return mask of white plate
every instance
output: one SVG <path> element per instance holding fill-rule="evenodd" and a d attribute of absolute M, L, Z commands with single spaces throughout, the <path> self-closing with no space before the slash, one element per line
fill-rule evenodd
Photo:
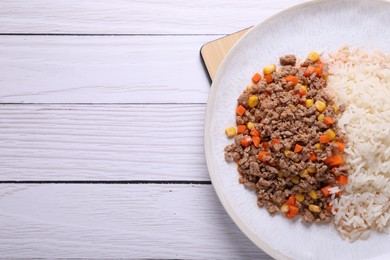
<path fill-rule="evenodd" d="M 257 208 L 255 193 L 238 184 L 238 174 L 235 163 L 227 163 L 224 159 L 224 147 L 230 143 L 224 133 L 225 127 L 235 124 L 235 115 L 236 99 L 250 81 L 251 76 L 265 65 L 271 63 L 278 63 L 279 56 L 292 53 L 303 59 L 309 52 L 314 50 L 327 53 L 335 51 L 344 44 L 369 50 L 380 49 L 385 52 L 390 52 L 390 8 L 388 2 L 380 1 L 316 1 L 294 7 L 284 11 L 256 26 L 250 31 L 234 46 L 221 65 L 212 85 L 207 107 L 205 127 L 205 148 L 207 164 L 211 180 L 222 203 L 228 213 L 243 232 L 257 245 L 270 255 L 277 258 L 312 259 L 359 259 L 390 256 L 390 235 L 372 233 L 368 240 L 351 243 L 341 239 L 332 225 L 305 225 L 297 221 L 289 221 L 281 216 L 270 217 L 266 209 Z"/>

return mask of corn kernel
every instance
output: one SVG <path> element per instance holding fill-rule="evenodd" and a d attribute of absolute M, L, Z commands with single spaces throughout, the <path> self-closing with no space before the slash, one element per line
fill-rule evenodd
<path fill-rule="evenodd" d="M 323 112 L 326 108 L 326 104 L 323 102 L 319 100 L 317 100 L 314 105 L 315 105 L 316 109 L 320 112 Z"/>
<path fill-rule="evenodd" d="M 319 114 L 317 118 L 318 121 L 323 121 L 324 119 L 324 114 Z"/>
<path fill-rule="evenodd" d="M 320 207 L 316 205 L 310 204 L 308 208 L 309 208 L 310 211 L 315 213 L 319 213 L 321 212 L 321 208 Z"/>
<path fill-rule="evenodd" d="M 300 179 L 298 178 L 300 177 L 294 176 L 289 179 L 293 182 L 291 183 L 298 184 L 299 184 Z"/>
<path fill-rule="evenodd" d="M 314 149 L 317 150 L 323 150 L 323 146 L 319 143 L 317 143 L 314 145 Z"/>
<path fill-rule="evenodd" d="M 314 100 L 312 99 L 306 99 L 305 104 L 307 108 L 311 107 L 314 103 Z"/>
<path fill-rule="evenodd" d="M 267 75 L 271 74 L 276 71 L 276 66 L 275 64 L 271 64 L 266 66 L 263 68 L 263 71 L 264 75 Z"/>
<path fill-rule="evenodd" d="M 314 191 L 316 190 L 312 190 L 308 193 L 311 198 L 315 200 L 318 199 L 317 193 Z"/>
<path fill-rule="evenodd" d="M 330 141 L 334 140 L 336 136 L 335 132 L 333 130 L 329 129 L 325 131 L 324 134 L 328 135 Z"/>
<path fill-rule="evenodd" d="M 314 167 L 310 167 L 307 169 L 310 174 L 315 173 L 316 172 L 316 168 Z"/>
<path fill-rule="evenodd" d="M 304 170 L 300 173 L 300 177 L 305 178 L 309 177 L 309 173 L 307 169 Z"/>
<path fill-rule="evenodd" d="M 254 127 L 255 126 L 253 122 L 248 122 L 247 124 L 247 128 L 250 130 L 252 130 Z"/>
<path fill-rule="evenodd" d="M 298 202 L 303 202 L 305 198 L 303 194 L 299 193 L 295 194 L 295 197 Z"/>
<path fill-rule="evenodd" d="M 298 157 L 292 160 L 295 162 L 298 163 L 302 160 Z"/>
<path fill-rule="evenodd" d="M 308 56 L 308 59 L 314 62 L 318 61 L 319 59 L 319 54 L 316 52 L 310 52 Z"/>
<path fill-rule="evenodd" d="M 228 138 L 231 138 L 235 136 L 236 135 L 236 131 L 235 127 L 231 126 L 230 126 L 226 128 L 225 131 L 226 134 Z"/>
<path fill-rule="evenodd" d="M 283 213 L 287 213 L 289 210 L 289 208 L 287 204 L 283 204 L 280 208 L 280 212 Z"/>
<path fill-rule="evenodd" d="M 257 96 L 253 95 L 254 96 L 250 96 L 248 99 L 248 106 L 252 108 L 253 108 L 258 104 L 259 100 Z"/>
<path fill-rule="evenodd" d="M 337 114 L 339 110 L 337 106 L 335 104 L 333 107 L 335 113 Z"/>
<path fill-rule="evenodd" d="M 291 104 L 290 106 L 289 104 L 289 109 L 291 110 L 295 110 L 297 108 L 295 106 Z"/>
<path fill-rule="evenodd" d="M 292 151 L 288 150 L 285 150 L 284 153 L 285 156 L 289 158 L 292 154 Z"/>
<path fill-rule="evenodd" d="M 307 94 L 307 87 L 304 85 L 299 84 L 299 93 L 301 97 L 302 97 Z"/>

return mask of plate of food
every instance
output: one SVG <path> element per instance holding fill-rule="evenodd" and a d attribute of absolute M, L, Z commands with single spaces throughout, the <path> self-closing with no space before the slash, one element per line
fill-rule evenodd
<path fill-rule="evenodd" d="M 213 82 L 208 100 L 205 124 L 205 149 L 207 165 L 211 179 L 220 200 L 228 213 L 240 229 L 258 246 L 273 257 L 280 259 L 354 259 L 390 257 L 390 149 L 390 4 L 385 1 L 313 1 L 286 10 L 253 27 L 231 50 L 222 63 Z"/>

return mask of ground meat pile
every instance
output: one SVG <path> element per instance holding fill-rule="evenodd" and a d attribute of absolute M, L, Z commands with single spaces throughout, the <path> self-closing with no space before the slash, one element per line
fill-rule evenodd
<path fill-rule="evenodd" d="M 267 208 L 270 214 L 283 213 L 288 218 L 299 216 L 306 222 L 330 222 L 332 216 L 330 202 L 335 187 L 341 187 L 346 182 L 349 170 L 344 164 L 343 155 L 346 138 L 337 126 L 337 118 L 344 109 L 336 107 L 326 89 L 327 66 L 319 60 L 318 55 L 310 55 L 300 66 L 295 66 L 297 60 L 294 55 L 286 55 L 280 58 L 281 68 L 277 70 L 275 65 L 271 65 L 264 68 L 264 77 L 257 73 L 252 77 L 253 83 L 248 86 L 239 97 L 236 120 L 238 131 L 229 136 L 234 138 L 234 143 L 229 145 L 225 149 L 225 160 L 236 162 L 239 174 L 239 182 L 257 193 L 258 199 L 258 206 Z"/>

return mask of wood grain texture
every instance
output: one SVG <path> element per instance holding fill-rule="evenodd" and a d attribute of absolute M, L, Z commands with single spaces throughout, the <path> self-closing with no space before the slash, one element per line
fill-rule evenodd
<path fill-rule="evenodd" d="M 0 184 L 0 247 L 1 257 L 8 258 L 29 257 L 44 258 L 65 257 L 90 258 L 103 257 L 116 258 L 123 257 L 136 259 L 143 258 L 221 259 L 271 259 L 260 250 L 241 233 L 228 216 L 220 204 L 211 185 L 63 185 L 59 184 L 39 185 L 10 185 Z"/>
<path fill-rule="evenodd" d="M 203 142 L 203 130 L 205 105 L 193 105 L 189 104 L 177 105 L 58 105 L 18 105 L 0 105 L 0 180 L 204 180 L 209 181 L 209 176 L 205 165 Z"/>
<path fill-rule="evenodd" d="M 246 0 L 238 1 L 234 0 L 218 1 L 199 0 L 195 1 L 180 1 L 174 0 L 160 1 L 156 0 L 146 1 L 130 1 L 122 0 L 102 1 L 86 0 L 82 1 L 76 0 L 61 1 L 51 0 L 35 0 L 33 4 L 25 0 L 2 0 L 0 6 L 0 33 L 104 33 L 111 34 L 115 33 L 138 34 L 228 34 L 256 24 L 273 14 L 292 5 L 304 2 L 306 0 L 287 0 L 265 1 Z"/>
<path fill-rule="evenodd" d="M 215 38 L 215 36 L 125 36 L 117 37 L 105 36 L 101 37 L 63 36 L 0 36 L 0 65 L 1 69 L 0 86 L 0 102 L 49 103 L 206 103 L 210 85 L 201 61 L 199 50 L 203 44 Z"/>

